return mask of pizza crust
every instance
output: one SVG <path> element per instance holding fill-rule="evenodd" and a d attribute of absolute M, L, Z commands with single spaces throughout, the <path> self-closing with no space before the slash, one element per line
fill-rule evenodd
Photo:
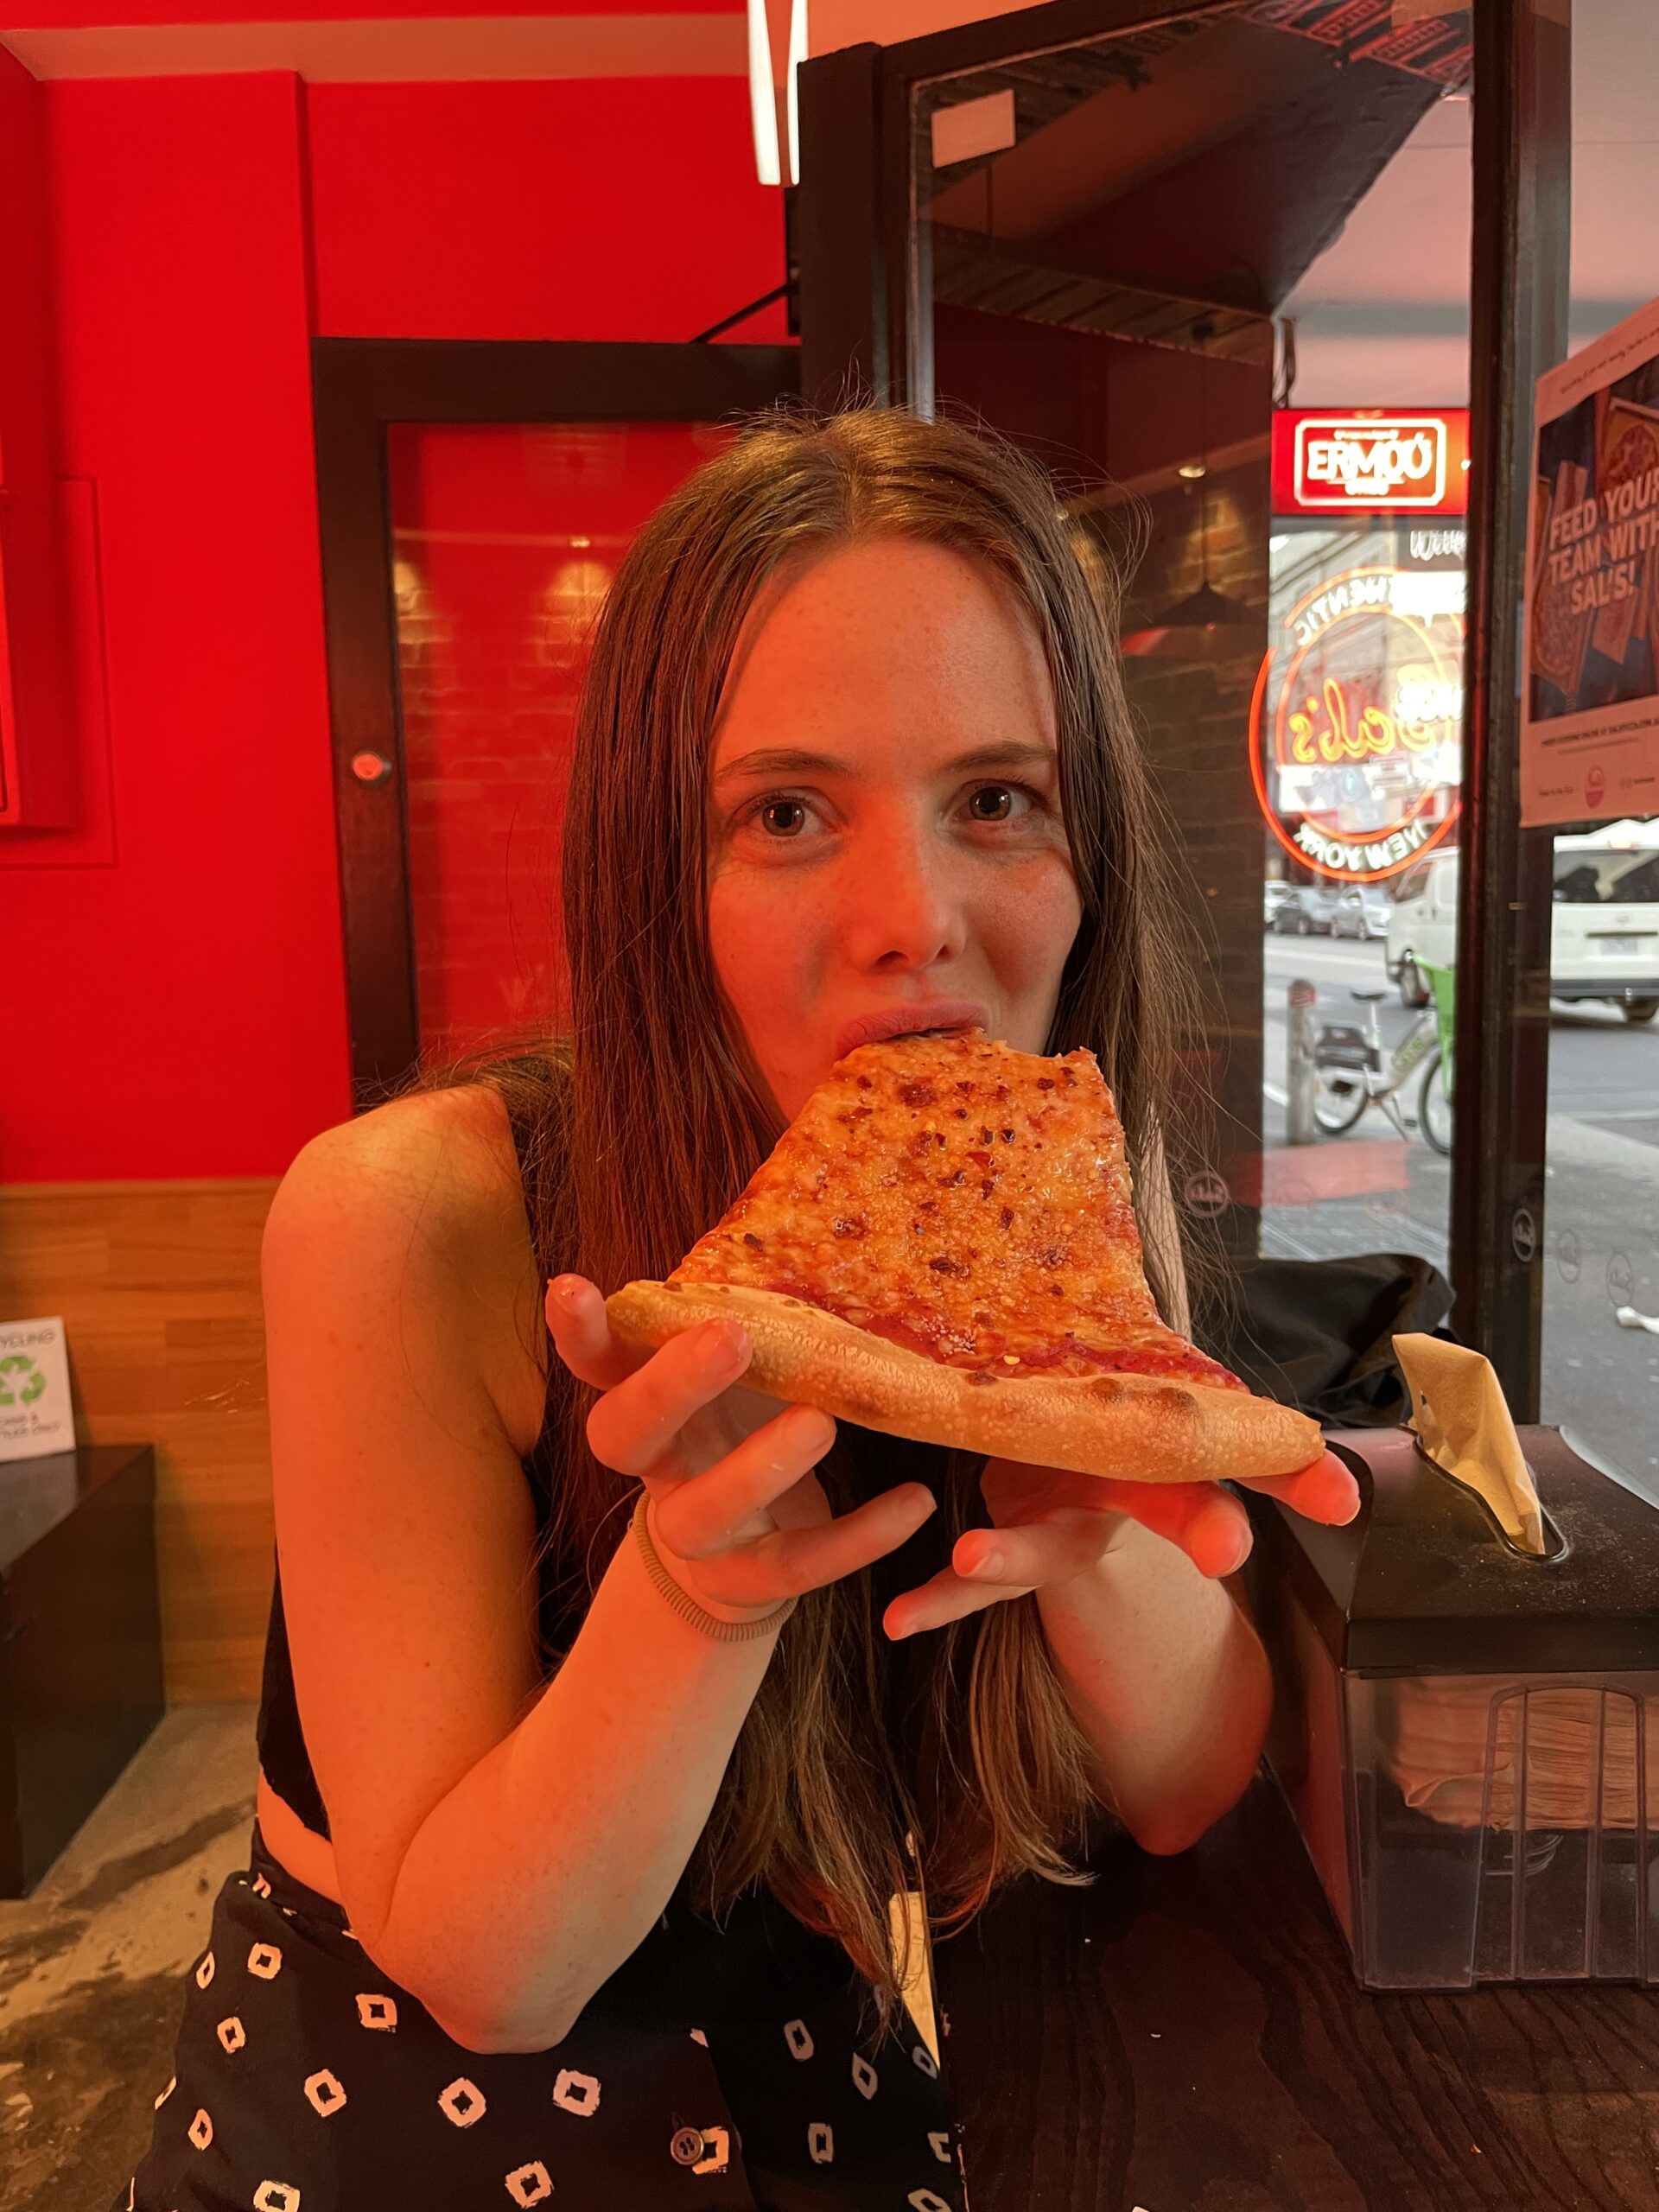
<path fill-rule="evenodd" d="M 1025 1462 L 1138 1482 L 1167 1482 L 1264 1477 L 1295 1472 L 1319 1457 L 1323 1442 L 1318 1424 L 1299 1412 L 1245 1392 L 1129 1372 L 1076 1376 L 1025 1376 L 976 1382 L 971 1370 L 949 1367 L 798 1299 L 746 1286 L 635 1281 L 607 1299 L 607 1314 L 619 1336 L 652 1347 L 709 1319 L 735 1319 L 747 1331 L 754 1352 L 742 1381 L 766 1395 L 808 1405 L 875 1431 Z"/>

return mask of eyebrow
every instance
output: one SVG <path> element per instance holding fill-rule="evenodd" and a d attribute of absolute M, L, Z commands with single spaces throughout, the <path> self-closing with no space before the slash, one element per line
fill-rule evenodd
<path fill-rule="evenodd" d="M 858 770 L 833 756 L 793 748 L 764 748 L 747 753 L 720 768 L 713 780 L 721 785 L 753 775 L 824 773 L 857 779 Z M 1056 749 L 1031 741 L 1007 740 L 976 747 L 944 764 L 945 772 L 965 772 L 972 770 L 1048 765 L 1057 760 Z"/>

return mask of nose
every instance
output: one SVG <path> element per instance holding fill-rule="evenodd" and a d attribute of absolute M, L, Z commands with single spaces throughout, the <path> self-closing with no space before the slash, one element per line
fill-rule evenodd
<path fill-rule="evenodd" d="M 969 938 L 963 902 L 953 882 L 946 857 L 930 849 L 917 825 L 907 823 L 886 835 L 866 836 L 849 860 L 841 936 L 850 961 L 861 971 L 875 973 L 925 969 L 960 956 Z"/>

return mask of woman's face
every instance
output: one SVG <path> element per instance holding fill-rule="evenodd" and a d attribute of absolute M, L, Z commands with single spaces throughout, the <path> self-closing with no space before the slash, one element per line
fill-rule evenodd
<path fill-rule="evenodd" d="M 1043 652 L 1028 614 L 990 569 L 946 548 L 891 537 L 836 551 L 775 583 L 752 610 L 732 659 L 716 727 L 709 785 L 709 927 L 716 975 L 785 1118 L 791 1119 L 836 1058 L 857 1043 L 913 1029 L 982 1023 L 993 1037 L 1029 1052 L 1043 1050 L 1081 908 L 1060 813 L 1054 705 Z"/>

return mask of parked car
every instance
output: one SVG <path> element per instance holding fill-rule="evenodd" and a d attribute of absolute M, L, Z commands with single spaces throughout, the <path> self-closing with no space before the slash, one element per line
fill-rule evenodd
<path fill-rule="evenodd" d="M 1659 1014 L 1659 822 L 1630 821 L 1597 833 L 1557 838 L 1554 849 L 1551 963 L 1551 997 L 1571 1002 L 1599 1000 L 1618 1006 L 1629 1022 L 1645 1023 Z M 1427 1004 L 1430 991 L 1419 962 L 1447 968 L 1455 963 L 1459 856 L 1455 849 L 1435 853 L 1403 880 L 1389 918 L 1385 955 L 1386 970 L 1408 1007 Z"/>
<path fill-rule="evenodd" d="M 1380 886 L 1369 884 L 1351 887 L 1338 894 L 1332 931 L 1334 937 L 1363 940 L 1386 940 L 1393 904 Z"/>
<path fill-rule="evenodd" d="M 1337 910 L 1336 893 L 1322 886 L 1287 887 L 1287 894 L 1280 902 L 1268 925 L 1274 933 L 1300 936 L 1332 933 Z"/>
<path fill-rule="evenodd" d="M 1632 820 L 1585 836 L 1557 838 L 1554 844 L 1551 995 L 1569 1001 L 1600 998 L 1619 1005 L 1628 1022 L 1649 1022 L 1659 1011 L 1659 822 Z"/>
<path fill-rule="evenodd" d="M 1273 927 L 1276 913 L 1286 899 L 1292 895 L 1294 887 L 1281 879 L 1269 878 L 1263 880 L 1263 927 L 1269 930 Z"/>

